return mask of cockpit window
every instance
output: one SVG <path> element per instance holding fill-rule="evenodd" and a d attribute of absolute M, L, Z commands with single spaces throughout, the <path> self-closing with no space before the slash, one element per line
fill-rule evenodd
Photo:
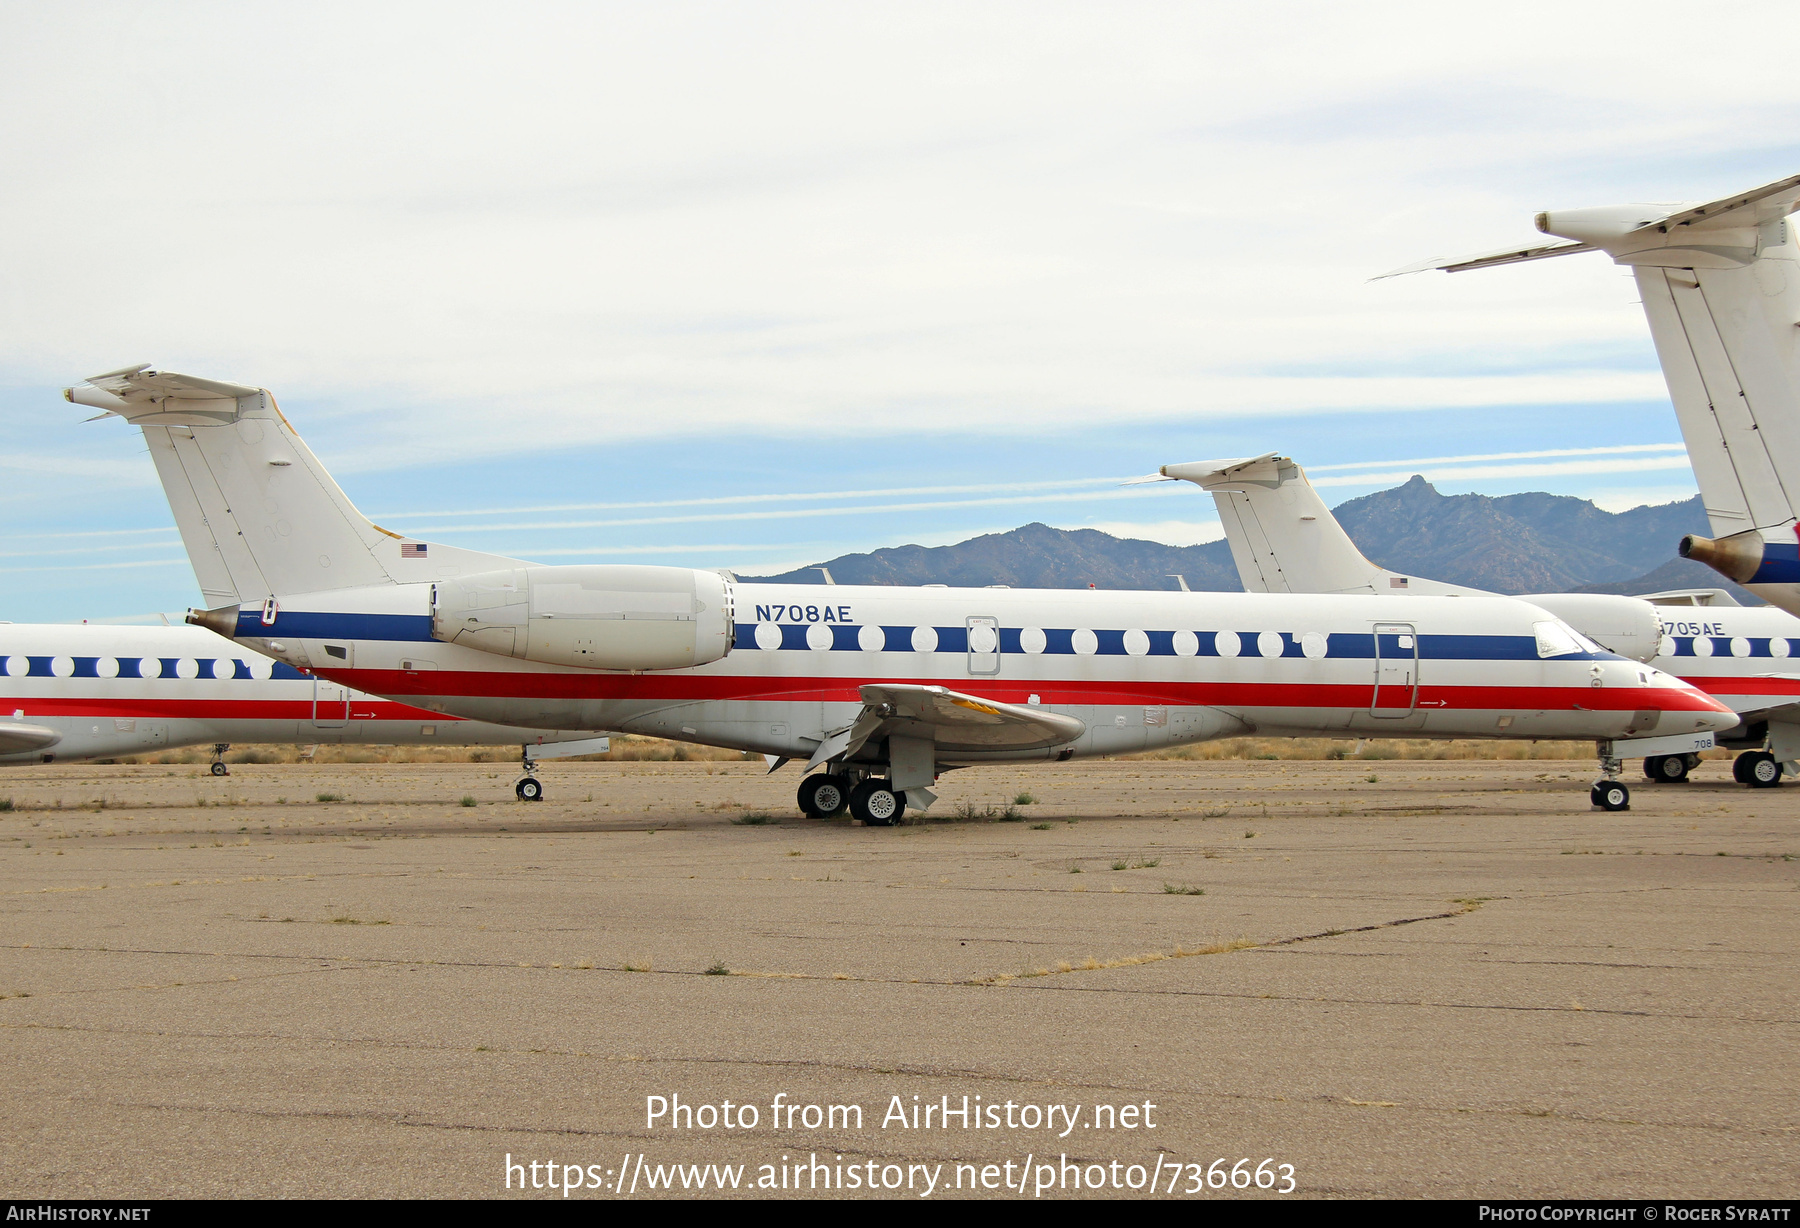
<path fill-rule="evenodd" d="M 1604 650 L 1561 621 L 1542 621 L 1533 624 L 1539 658 L 1549 658 L 1578 653 L 1600 653 Z"/>

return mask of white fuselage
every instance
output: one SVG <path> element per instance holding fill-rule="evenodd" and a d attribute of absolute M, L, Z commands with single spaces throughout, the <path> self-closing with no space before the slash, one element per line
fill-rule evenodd
<path fill-rule="evenodd" d="M 0 764 L 108 758 L 195 744 L 224 743 L 513 744 L 562 741 L 587 736 L 581 732 L 514 728 L 460 719 L 369 695 L 328 679 L 320 679 L 236 645 L 202 628 L 0 623 L 0 747 L 6 746 L 8 728 L 55 732 L 55 740 L 23 750 L 16 747 L 44 736 L 11 738 L 14 749 L 0 752 Z"/>
<path fill-rule="evenodd" d="M 1241 734 L 1605 739 L 1724 728 L 1734 722 L 1728 711 L 1665 672 L 1572 642 L 1544 656 L 1541 629 L 1568 630 L 1537 606 L 1501 597 L 1373 597 L 848 586 L 736 585 L 733 648 L 724 658 L 698 667 L 632 673 L 537 663 L 432 639 L 430 583 L 284 597 L 272 623 L 251 603 L 238 613 L 239 640 L 338 682 L 429 710 L 489 722 L 619 730 L 800 758 L 858 717 L 863 683 L 928 684 L 1007 704 L 1038 706 L 1079 719 L 1086 732 L 1050 749 L 994 751 L 937 746 L 939 765 L 1112 754 Z M 976 628 L 997 630 L 997 652 L 971 652 L 988 636 Z"/>

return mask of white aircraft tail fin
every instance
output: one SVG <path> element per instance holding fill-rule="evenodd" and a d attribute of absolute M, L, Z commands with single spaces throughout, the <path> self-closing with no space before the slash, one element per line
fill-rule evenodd
<path fill-rule="evenodd" d="M 1474 591 L 1389 571 L 1363 557 L 1293 459 L 1268 452 L 1258 457 L 1163 466 L 1162 477 L 1194 482 L 1213 495 L 1245 591 L 1281 593 L 1457 593 Z"/>
<path fill-rule="evenodd" d="M 1720 541 L 1695 537 L 1684 540 L 1681 551 L 1752 587 L 1800 584 L 1800 545 L 1795 534 L 1800 512 L 1800 252 L 1788 218 L 1800 205 L 1800 174 L 1721 200 L 1690 206 L 1641 204 L 1539 213 L 1535 225 L 1564 242 L 1414 265 L 1382 276 L 1432 269 L 1457 271 L 1596 250 L 1633 269 L 1655 345 L 1713 531 Z"/>
<path fill-rule="evenodd" d="M 482 571 L 517 565 L 514 560 L 437 544 L 411 541 L 373 524 L 359 512 L 283 416 L 267 390 L 160 371 L 146 364 L 101 374 L 65 391 L 65 399 L 127 419 L 142 429 L 208 607 L 231 605 L 291 594 L 433 580 L 443 575 Z"/>
<path fill-rule="evenodd" d="M 1295 462 L 1272 452 L 1255 458 L 1164 466 L 1162 477 L 1192 481 L 1213 495 L 1246 591 L 1307 593 L 1451 596 L 1492 596 L 1485 591 L 1394 572 L 1371 562 L 1362 555 Z M 1655 608 L 1641 599 L 1600 594 L 1545 594 L 1524 597 L 1617 653 L 1646 663 L 1655 656 L 1663 636 Z"/>

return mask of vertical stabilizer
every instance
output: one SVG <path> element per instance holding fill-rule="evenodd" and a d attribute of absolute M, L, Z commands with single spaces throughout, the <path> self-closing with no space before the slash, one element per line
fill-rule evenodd
<path fill-rule="evenodd" d="M 291 594 L 434 580 L 442 576 L 514 566 L 515 560 L 435 544 L 414 542 L 376 526 L 360 513 L 281 414 L 267 390 L 159 371 L 147 365 L 96 376 L 64 393 L 71 402 L 101 408 L 142 428 L 208 607 L 235 604 Z"/>
<path fill-rule="evenodd" d="M 1212 494 L 1245 591 L 1281 593 L 1458 593 L 1474 591 L 1389 571 L 1364 558 L 1295 462 L 1274 452 L 1252 458 L 1171 465 L 1161 468 L 1162 477 L 1190 481 Z"/>
<path fill-rule="evenodd" d="M 1716 541 L 1693 536 L 1680 543 L 1681 555 L 1702 561 L 1791 612 L 1800 613 L 1800 299 L 1800 253 L 1789 217 L 1800 205 L 1800 176 L 1792 176 L 1741 194 L 1694 206 L 1640 204 L 1539 213 L 1536 227 L 1560 242 L 1469 257 L 1424 262 L 1395 273 L 1440 269 L 1451 272 L 1600 250 L 1635 274 L 1659 359 Z"/>
<path fill-rule="evenodd" d="M 1359 551 L 1294 461 L 1273 452 L 1255 458 L 1164 466 L 1162 477 L 1192 481 L 1213 494 L 1245 590 L 1260 592 L 1326 593 L 1347 595 L 1404 593 L 1431 596 L 1493 595 L 1485 591 L 1394 572 L 1370 562 Z M 1642 599 L 1601 594 L 1545 594 L 1524 597 L 1615 652 L 1642 662 L 1654 658 L 1663 637 L 1655 608 Z"/>

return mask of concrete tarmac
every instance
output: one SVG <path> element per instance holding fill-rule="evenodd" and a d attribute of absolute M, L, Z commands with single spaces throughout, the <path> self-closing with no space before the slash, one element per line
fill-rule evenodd
<path fill-rule="evenodd" d="M 237 766 L 222 780 L 183 766 L 49 766 L 0 776 L 0 1046 L 7 1197 L 467 1196 L 588 1197 L 716 1196 L 718 1180 L 830 1196 L 1043 1197 L 1091 1194 L 1208 1198 L 1257 1195 L 1253 1169 L 1300 1196 L 1793 1197 L 1800 1174 L 1800 997 L 1800 788 L 1747 791 L 1716 761 L 1680 787 L 1635 781 L 1629 813 L 1591 810 L 1581 762 L 1103 762 L 953 773 L 924 822 L 887 830 L 796 816 L 797 772 L 736 763 L 547 764 L 545 802 L 514 802 L 511 773 L 493 764 Z M 650 1120 L 657 1098 L 713 1114 Z"/>

